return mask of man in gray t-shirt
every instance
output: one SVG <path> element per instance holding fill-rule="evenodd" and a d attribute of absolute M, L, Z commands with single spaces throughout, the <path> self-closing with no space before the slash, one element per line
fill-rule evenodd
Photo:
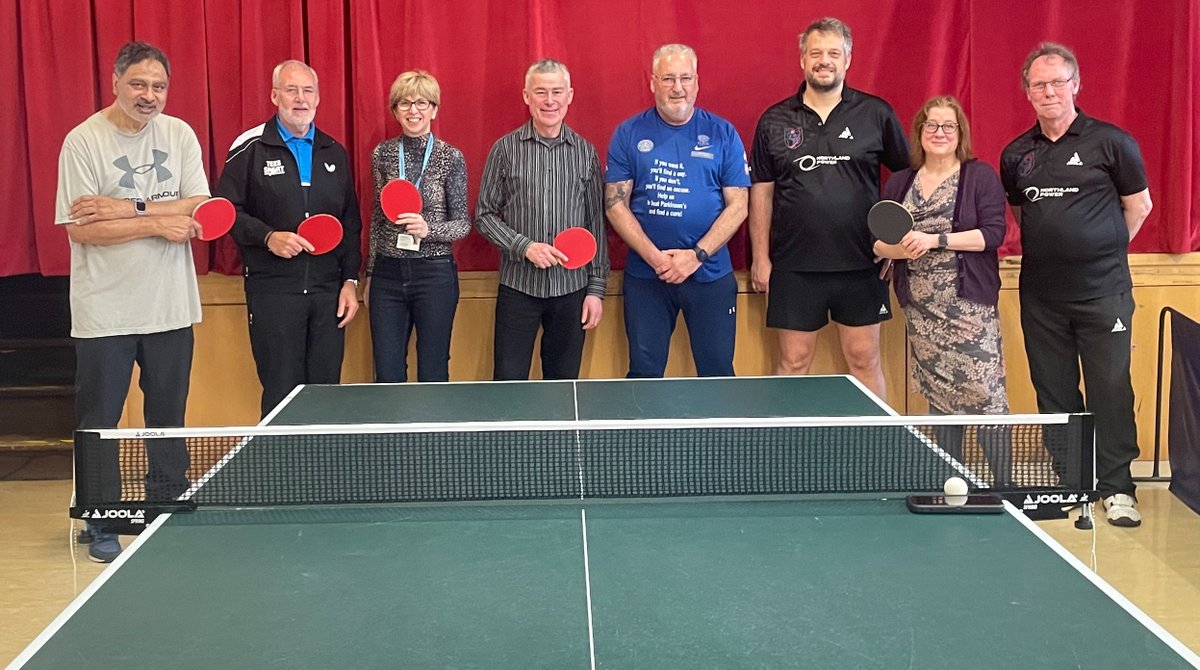
<path fill-rule="evenodd" d="M 190 212 L 209 195 L 196 134 L 181 120 L 161 114 L 169 84 L 169 64 L 163 52 L 143 42 L 125 44 L 117 55 L 112 78 L 115 102 L 84 121 L 66 136 L 60 153 L 55 222 L 65 227 L 70 238 L 72 335 L 76 344 L 76 426 L 81 429 L 112 428 L 120 421 L 135 361 L 140 369 L 139 384 L 144 393 L 144 417 L 147 428 L 183 426 L 193 347 L 192 325 L 202 319 L 190 241 L 200 231 Z M 188 454 L 182 442 L 150 450 L 145 494 L 149 500 L 173 500 L 187 489 Z M 102 496 L 106 502 L 120 499 L 120 478 L 115 445 L 102 446 Z M 110 563 L 121 551 L 112 530 L 89 522 L 92 542 L 88 553 L 93 560 Z"/>

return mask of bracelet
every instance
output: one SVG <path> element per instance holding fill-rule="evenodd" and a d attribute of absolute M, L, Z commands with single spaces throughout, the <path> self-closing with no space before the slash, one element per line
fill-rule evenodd
<path fill-rule="evenodd" d="M 264 241 L 264 246 L 269 246 L 269 241 L 272 235 L 279 231 L 270 231 L 265 237 L 263 243 Z"/>

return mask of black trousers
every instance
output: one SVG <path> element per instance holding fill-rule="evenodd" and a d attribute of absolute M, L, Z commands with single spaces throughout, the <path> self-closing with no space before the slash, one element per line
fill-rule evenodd
<path fill-rule="evenodd" d="M 144 395 L 143 415 L 146 427 L 181 427 L 184 423 L 193 352 L 193 329 L 189 327 L 158 333 L 75 339 L 76 357 L 76 392 L 75 403 L 76 427 L 82 429 L 114 428 L 120 420 L 129 389 L 134 363 L 139 367 L 139 386 Z M 190 458 L 183 440 L 151 440 L 147 445 L 145 481 L 147 500 L 173 500 L 188 489 L 189 483 L 186 476 Z M 117 441 L 104 441 L 100 447 L 99 470 L 100 494 L 105 502 L 121 501 L 121 480 Z"/>
<path fill-rule="evenodd" d="M 524 380 L 529 378 L 533 350 L 539 329 L 542 329 L 541 356 L 543 379 L 576 379 L 579 373 L 585 337 L 581 322 L 583 301 L 586 296 L 586 289 L 554 298 L 536 298 L 501 284 L 497 297 L 494 336 L 494 380 Z"/>
<path fill-rule="evenodd" d="M 1010 426 L 978 426 L 976 433 L 976 438 L 991 473 L 991 480 L 986 482 L 991 490 L 1009 490 L 1013 485 L 1012 461 L 1014 457 Z M 962 426 L 946 425 L 933 426 L 933 432 L 938 445 L 953 458 L 973 470 L 976 476 L 984 475 L 975 464 L 964 462 L 966 432 Z M 942 416 L 950 414 L 931 405 L 928 412 L 932 415 Z"/>
<path fill-rule="evenodd" d="M 1042 300 L 1026 290 L 1020 294 L 1021 321 L 1030 372 L 1040 412 L 1092 412 L 1095 421 L 1097 490 L 1101 498 L 1120 493 L 1135 495 L 1129 465 L 1139 454 L 1134 413 L 1134 397 L 1130 374 L 1134 302 L 1129 292 L 1083 301 Z M 1086 397 L 1080 390 L 1081 368 Z"/>
<path fill-rule="evenodd" d="M 262 388 L 261 413 L 264 417 L 299 384 L 339 384 L 344 351 L 344 330 L 337 327 L 338 293 L 316 293 L 312 294 L 247 294 L 251 348 Z"/>

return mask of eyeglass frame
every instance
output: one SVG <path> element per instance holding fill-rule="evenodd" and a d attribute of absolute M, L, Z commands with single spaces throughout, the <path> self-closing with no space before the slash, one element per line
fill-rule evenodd
<path fill-rule="evenodd" d="M 956 122 L 936 123 L 929 121 L 925 121 L 920 124 L 924 133 L 931 135 L 935 135 L 940 130 L 947 136 L 957 134 L 961 124 Z"/>
<path fill-rule="evenodd" d="M 285 87 L 273 87 L 273 89 L 290 98 L 315 98 L 318 94 L 318 90 L 315 86 L 311 87 L 306 87 L 289 86 Z"/>
<path fill-rule="evenodd" d="M 1041 95 L 1045 94 L 1048 88 L 1053 89 L 1056 93 L 1065 89 L 1067 85 L 1076 80 L 1074 75 L 1066 80 L 1060 79 L 1028 84 L 1027 87 L 1030 91 Z"/>
<path fill-rule="evenodd" d="M 438 103 L 422 98 L 415 100 L 407 100 L 403 99 L 396 101 L 393 107 L 402 110 L 407 110 L 414 107 L 419 111 L 426 111 L 433 107 L 436 107 Z M 424 103 L 424 107 L 421 107 L 422 103 Z"/>
<path fill-rule="evenodd" d="M 685 74 L 683 75 L 666 75 L 662 76 L 656 75 L 651 75 L 655 80 L 668 89 L 673 88 L 677 83 L 685 88 L 695 85 L 698 81 L 698 74 Z"/>

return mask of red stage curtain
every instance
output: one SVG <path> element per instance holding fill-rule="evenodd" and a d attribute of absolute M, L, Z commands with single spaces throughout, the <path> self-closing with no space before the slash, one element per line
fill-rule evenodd
<path fill-rule="evenodd" d="M 700 53 L 700 105 L 733 121 L 748 145 L 758 116 L 767 106 L 794 92 L 799 82 L 795 36 L 811 19 L 831 13 L 854 29 L 853 59 L 847 83 L 891 101 L 906 125 L 924 99 L 946 91 L 961 97 L 971 117 L 977 153 L 994 165 L 1004 144 L 1035 122 L 1019 85 L 1019 67 L 1035 41 L 1060 40 L 1075 49 L 1082 63 L 1081 109 L 1133 132 L 1145 154 L 1155 209 L 1131 250 L 1179 253 L 1200 250 L 1200 155 L 1196 96 L 1200 85 L 1200 0 L 1135 3 L 1114 0 L 1080 3 L 1022 0 L 1006 3 L 942 0 L 748 3 L 623 0 L 592 4 L 552 0 L 444 2 L 440 0 L 206 0 L 186 4 L 138 0 L 0 0 L 0 36 L 10 56 L 0 59 L 0 84 L 17 95 L 0 112 L 0 139 L 17 157 L 0 186 L 0 198 L 9 214 L 0 220 L 0 276 L 29 273 L 61 275 L 70 271 L 66 235 L 52 224 L 57 156 L 65 132 L 111 101 L 111 64 L 118 46 L 132 38 L 147 40 L 166 50 L 173 68 L 167 112 L 189 121 L 202 141 L 211 181 L 215 182 L 231 140 L 271 115 L 269 75 L 274 64 L 288 57 L 306 60 L 319 72 L 322 97 L 317 124 L 347 145 L 354 161 L 364 213 L 370 210 L 369 153 L 377 142 L 400 131 L 386 109 L 387 88 L 398 73 L 413 66 L 429 69 L 443 85 L 443 102 L 433 132 L 464 150 L 469 170 L 472 204 L 487 153 L 495 140 L 528 118 L 520 96 L 525 68 L 538 57 L 554 57 L 569 65 L 576 94 L 567 122 L 604 152 L 618 122 L 653 103 L 647 81 L 651 51 L 662 42 L 689 42 Z M 461 270 L 495 269 L 499 256 L 482 238 L 473 233 L 456 248 Z M 238 272 L 237 248 L 225 240 L 196 246 L 199 268 Z M 745 267 L 748 253 L 744 231 L 730 242 L 738 267 Z M 614 267 L 623 267 L 625 247 L 612 238 Z M 1020 253 L 1013 230 L 1005 252 Z"/>

